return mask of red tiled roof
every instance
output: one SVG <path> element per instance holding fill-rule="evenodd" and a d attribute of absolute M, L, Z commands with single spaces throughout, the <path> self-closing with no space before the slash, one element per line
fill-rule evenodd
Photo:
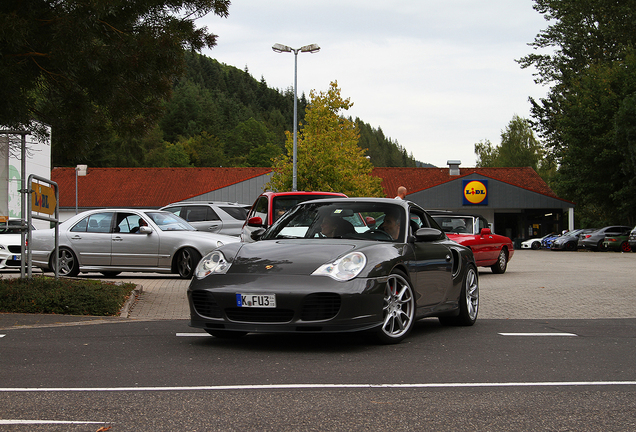
<path fill-rule="evenodd" d="M 174 202 L 183 200 L 254 178 L 271 172 L 270 168 L 89 168 L 86 177 L 78 177 L 78 201 L 82 207 L 159 207 Z M 59 203 L 60 207 L 75 207 L 75 168 L 53 168 L 50 178 L 59 185 Z"/>
<path fill-rule="evenodd" d="M 395 197 L 399 186 L 405 186 L 409 194 L 417 192 L 473 174 L 477 174 L 492 179 L 496 180 L 530 191 L 554 198 L 560 199 L 549 187 L 541 177 L 530 167 L 502 168 L 460 168 L 460 175 L 451 176 L 448 167 L 444 168 L 385 168 L 375 167 L 372 174 L 383 179 L 382 186 L 388 197 Z"/>
<path fill-rule="evenodd" d="M 270 168 L 89 168 L 86 177 L 78 177 L 78 201 L 81 207 L 160 207 L 170 203 L 184 200 L 245 181 L 271 172 Z M 476 174 L 550 197 L 560 199 L 532 168 L 460 168 L 460 176 L 450 176 L 448 167 L 444 168 L 374 168 L 372 175 L 382 178 L 382 186 L 387 197 L 394 197 L 399 186 L 404 185 L 410 194 L 434 187 L 472 174 Z M 75 168 L 53 168 L 50 179 L 58 183 L 60 191 L 59 207 L 75 207 Z"/>

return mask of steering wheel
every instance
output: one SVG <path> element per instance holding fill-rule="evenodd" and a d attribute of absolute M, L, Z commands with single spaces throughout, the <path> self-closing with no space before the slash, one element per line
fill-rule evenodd
<path fill-rule="evenodd" d="M 392 241 L 394 240 L 392 236 L 386 232 L 382 230 L 376 229 L 371 229 L 366 233 L 375 234 L 380 234 L 384 236 L 389 240 Z"/>

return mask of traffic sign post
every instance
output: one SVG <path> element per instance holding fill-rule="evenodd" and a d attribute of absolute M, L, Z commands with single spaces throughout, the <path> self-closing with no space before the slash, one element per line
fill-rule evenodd
<path fill-rule="evenodd" d="M 26 200 L 28 203 L 28 209 L 27 213 L 28 217 L 28 232 L 27 244 L 31 244 L 31 228 L 33 218 L 55 223 L 55 239 L 54 256 L 52 260 L 56 281 L 59 277 L 58 261 L 59 251 L 59 210 L 57 204 L 59 200 L 59 189 L 57 183 L 39 176 L 31 174 L 28 178 L 27 184 L 30 185 L 28 193 L 32 194 L 31 199 Z M 32 248 L 27 248 L 27 258 L 28 278 L 32 278 Z M 38 183 L 32 182 L 37 179 Z M 50 216 L 40 215 L 43 213 Z M 36 212 L 41 214 L 33 214 Z"/>

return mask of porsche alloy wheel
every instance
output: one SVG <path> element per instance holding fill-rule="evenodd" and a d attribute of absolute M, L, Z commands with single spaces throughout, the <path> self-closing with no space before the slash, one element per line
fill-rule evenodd
<path fill-rule="evenodd" d="M 184 248 L 177 253 L 176 262 L 177 270 L 180 277 L 184 279 L 190 279 L 193 275 L 197 265 L 201 259 L 200 254 L 195 249 L 191 248 Z"/>
<path fill-rule="evenodd" d="M 475 322 L 477 317 L 479 305 L 479 288 L 477 271 L 472 265 L 467 270 L 463 285 L 460 309 L 459 320 L 461 325 L 473 325 Z"/>
<path fill-rule="evenodd" d="M 478 274 L 476 268 L 470 264 L 465 274 L 459 301 L 459 313 L 455 316 L 444 316 L 438 318 L 442 325 L 471 326 L 476 322 L 479 306 L 479 291 Z"/>
<path fill-rule="evenodd" d="M 507 268 L 508 258 L 506 250 L 502 248 L 499 254 L 497 261 L 494 265 L 491 266 L 492 272 L 498 274 L 504 274 Z"/>
<path fill-rule="evenodd" d="M 386 284 L 383 302 L 383 321 L 381 326 L 377 332 L 377 336 L 382 343 L 397 343 L 404 339 L 413 327 L 415 314 L 415 303 L 413 289 L 403 272 L 396 271 L 389 276 Z"/>

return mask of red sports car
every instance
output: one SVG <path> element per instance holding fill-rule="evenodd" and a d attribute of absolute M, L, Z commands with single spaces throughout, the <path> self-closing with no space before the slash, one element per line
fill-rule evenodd
<path fill-rule="evenodd" d="M 507 267 L 508 262 L 512 257 L 514 253 L 514 248 L 511 239 L 507 237 L 495 234 L 491 230 L 487 221 L 484 217 L 476 215 L 457 214 L 456 213 L 428 211 L 431 215 L 447 234 L 448 238 L 472 249 L 477 266 L 490 267 L 493 273 L 501 274 L 505 272 Z"/>

